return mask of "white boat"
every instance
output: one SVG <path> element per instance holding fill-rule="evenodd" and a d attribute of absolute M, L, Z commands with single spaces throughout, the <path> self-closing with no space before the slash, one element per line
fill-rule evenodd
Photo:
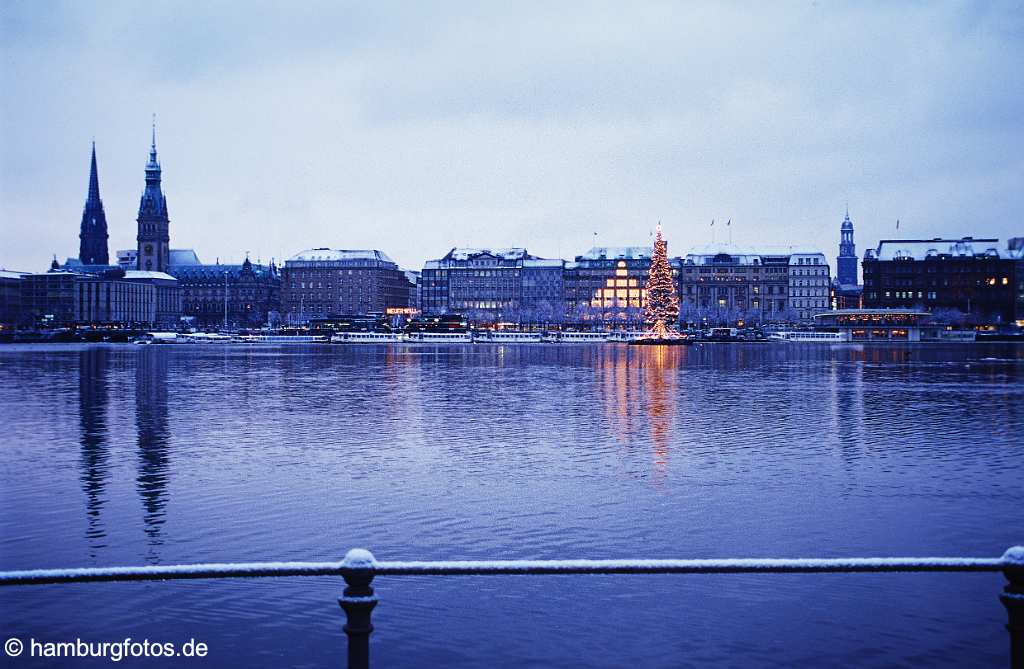
<path fill-rule="evenodd" d="M 542 335 L 538 332 L 524 332 L 508 330 L 485 330 L 474 333 L 474 341 L 482 343 L 542 343 Z"/>
<path fill-rule="evenodd" d="M 231 343 L 235 340 L 232 336 L 218 333 L 188 333 L 177 336 L 177 341 L 183 343 L 214 344 L 224 344 Z"/>
<path fill-rule="evenodd" d="M 769 340 L 797 343 L 835 343 L 848 341 L 844 334 L 840 332 L 808 331 L 780 331 L 769 334 Z"/>
<path fill-rule="evenodd" d="M 398 333 L 380 332 L 335 332 L 331 337 L 330 342 L 336 344 L 377 344 L 396 343 L 400 341 L 400 337 Z"/>
<path fill-rule="evenodd" d="M 177 333 L 173 332 L 147 332 L 133 339 L 131 343 L 143 345 L 154 344 L 174 343 L 177 339 Z"/>
<path fill-rule="evenodd" d="M 473 339 L 471 333 L 467 332 L 411 332 L 405 334 L 403 341 L 414 343 L 472 343 Z"/>
<path fill-rule="evenodd" d="M 643 338 L 646 333 L 641 331 L 615 331 L 607 334 L 607 341 L 614 342 L 628 342 L 637 340 Z"/>
<path fill-rule="evenodd" d="M 326 335 L 242 335 L 235 340 L 242 343 L 271 343 L 276 344 L 289 343 L 293 344 L 320 343 L 327 343 L 330 338 Z"/>
<path fill-rule="evenodd" d="M 550 341 L 560 343 L 603 343 L 608 341 L 608 333 L 602 332 L 559 331 L 545 334 L 545 341 Z"/>

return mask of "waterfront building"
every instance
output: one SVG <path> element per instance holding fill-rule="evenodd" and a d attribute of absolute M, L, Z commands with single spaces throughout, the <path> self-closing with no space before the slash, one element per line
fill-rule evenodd
<path fill-rule="evenodd" d="M 109 264 L 108 247 L 108 233 L 105 213 L 99 190 L 95 142 L 93 142 L 90 169 L 88 192 L 83 211 L 80 228 L 80 240 L 79 261 L 84 265 L 96 265 L 105 266 Z"/>
<path fill-rule="evenodd" d="M 826 332 L 836 332 L 842 334 L 842 341 L 890 341 L 913 342 L 939 339 L 945 329 L 932 325 L 930 313 L 911 309 L 840 309 L 814 315 L 814 322 L 817 329 Z"/>
<path fill-rule="evenodd" d="M 138 278 L 130 280 L 116 269 L 106 275 L 76 272 L 64 269 L 56 269 L 46 273 L 30 274 L 23 277 L 21 298 L 26 317 L 32 324 L 49 327 L 77 327 L 86 326 L 120 328 L 154 326 L 157 318 L 157 286 L 155 281 Z"/>
<path fill-rule="evenodd" d="M 427 261 L 422 271 L 422 307 L 425 314 L 463 313 L 471 320 L 481 322 L 507 321 L 516 322 L 554 318 L 561 310 L 560 292 L 562 261 L 542 259 L 530 254 L 523 248 L 490 249 L 480 248 L 452 248 L 443 258 Z"/>
<path fill-rule="evenodd" d="M 166 272 L 170 264 L 169 250 L 169 221 L 167 203 L 161 187 L 161 167 L 157 157 L 157 151 L 155 141 L 155 124 L 154 122 L 149 160 L 145 169 L 145 188 L 141 198 L 137 220 L 137 270 Z"/>
<path fill-rule="evenodd" d="M 566 317 L 572 321 L 602 321 L 610 325 L 615 323 L 638 327 L 642 327 L 645 302 L 645 283 L 649 275 L 652 247 L 635 247 L 594 247 L 565 265 L 564 276 L 564 288 Z"/>
<path fill-rule="evenodd" d="M 746 248 L 725 244 L 714 244 L 693 249 L 681 260 L 678 275 L 682 320 L 689 323 L 790 322 L 809 319 L 815 314 L 829 309 L 829 268 L 824 254 L 817 250 L 792 247 L 770 247 Z"/>
<path fill-rule="evenodd" d="M 182 316 L 189 319 L 193 326 L 201 328 L 222 327 L 226 322 L 229 327 L 258 327 L 278 320 L 281 309 L 281 277 L 273 261 L 268 265 L 253 264 L 247 256 L 242 264 L 217 264 L 205 265 L 198 262 L 183 264 L 172 264 L 169 271 L 180 283 L 182 294 Z M 171 260 L 199 261 L 192 250 L 175 251 L 171 252 Z"/>
<path fill-rule="evenodd" d="M 408 309 L 416 310 L 417 312 L 422 310 L 421 281 L 421 271 L 404 270 L 405 277 L 409 283 Z"/>
<path fill-rule="evenodd" d="M 25 322 L 25 313 L 22 300 L 22 288 L 24 277 L 30 273 L 0 269 L 0 330 L 17 327 Z"/>
<path fill-rule="evenodd" d="M 528 258 L 523 261 L 522 271 L 521 320 L 539 323 L 562 323 L 565 317 L 564 260 L 558 259 Z"/>
<path fill-rule="evenodd" d="M 409 307 L 411 285 L 404 272 L 386 254 L 378 250 L 338 250 L 326 248 L 318 248 L 304 251 L 287 260 L 282 271 L 282 307 L 288 322 L 306 322 L 312 317 L 323 317 L 338 314 L 354 314 L 385 313 L 388 308 Z"/>
<path fill-rule="evenodd" d="M 959 239 L 903 240 L 882 240 L 876 249 L 867 249 L 863 262 L 865 308 L 913 308 L 934 313 L 938 319 L 956 324 L 1002 324 L 1024 320 L 1024 237 L 1013 238 L 1002 248 L 998 239 L 965 237 Z"/>
<path fill-rule="evenodd" d="M 154 290 L 153 294 L 154 304 L 152 325 L 164 329 L 175 329 L 179 325 L 182 312 L 182 291 L 179 282 L 176 277 L 163 272 L 140 270 L 128 270 L 123 272 L 123 281 L 151 285 Z M 109 274 L 116 277 L 121 270 L 115 270 Z"/>

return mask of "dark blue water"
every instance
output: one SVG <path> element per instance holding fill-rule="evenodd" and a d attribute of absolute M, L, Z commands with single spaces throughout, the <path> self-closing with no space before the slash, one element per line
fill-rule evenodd
<path fill-rule="evenodd" d="M 633 557 L 772 557 L 942 555 L 996 556 L 1024 538 L 1024 346 L 809 346 L 768 344 L 659 348 L 608 346 L 273 347 L 110 346 L 0 349 L 0 569 L 255 560 L 338 560 L 351 547 L 369 547 L 379 559 Z M 839 575 L 379 578 L 372 653 L 376 666 L 694 667 L 715 666 L 1007 666 L 1008 646 L 999 574 L 907 575 Z M 209 667 L 342 666 L 344 654 L 339 578 L 69 585 L 0 589 L 0 636 L 53 641 L 200 640 L 210 646 Z M 9 666 L 62 666 L 62 661 L 21 659 Z M 164 666 L 160 660 L 140 659 L 119 664 Z"/>

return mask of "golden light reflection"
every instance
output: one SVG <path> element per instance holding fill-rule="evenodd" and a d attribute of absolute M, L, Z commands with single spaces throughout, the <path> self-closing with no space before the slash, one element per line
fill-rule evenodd
<path fill-rule="evenodd" d="M 604 347 L 597 362 L 597 371 L 601 386 L 606 419 L 618 442 L 629 451 L 638 452 L 640 448 L 650 447 L 651 479 L 658 483 L 666 477 L 672 445 L 680 443 L 682 438 L 677 431 L 676 419 L 679 399 L 679 370 L 686 363 L 687 347 L 646 346 L 642 347 Z"/>

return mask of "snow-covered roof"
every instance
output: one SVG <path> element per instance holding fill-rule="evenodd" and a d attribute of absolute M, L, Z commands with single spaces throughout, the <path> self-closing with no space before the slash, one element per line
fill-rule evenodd
<path fill-rule="evenodd" d="M 944 255 L 960 257 L 986 256 L 1000 258 L 1008 258 L 1015 257 L 1010 249 L 999 249 L 999 240 L 994 238 L 976 239 L 969 237 L 959 239 L 948 239 L 936 238 L 929 240 L 881 240 L 877 248 L 866 253 L 866 257 L 884 261 L 902 259 L 923 260 L 929 257 Z"/>
<path fill-rule="evenodd" d="M 0 269 L 0 278 L 5 279 L 20 279 L 30 274 L 29 272 L 25 272 L 15 271 Z"/>
<path fill-rule="evenodd" d="M 820 250 L 810 247 L 794 245 L 767 245 L 747 246 L 719 243 L 692 247 L 687 254 L 696 256 L 717 255 L 724 253 L 729 255 L 752 256 L 779 256 L 802 255 L 824 255 Z"/>
<path fill-rule="evenodd" d="M 566 261 L 559 259 L 530 258 L 523 261 L 523 268 L 557 268 L 561 269 L 564 265 Z"/>
<path fill-rule="evenodd" d="M 473 257 L 483 255 L 489 255 L 503 259 L 510 260 L 524 259 L 530 257 L 525 248 L 503 248 L 497 249 L 483 248 L 455 247 L 443 258 L 449 260 L 467 260 Z"/>
<path fill-rule="evenodd" d="M 753 264 L 756 259 L 759 265 L 764 257 L 783 258 L 788 258 L 789 264 L 799 264 L 799 258 L 820 258 L 820 264 L 827 264 L 825 254 L 819 250 L 810 247 L 777 245 L 744 246 L 721 243 L 722 244 L 709 244 L 692 248 L 684 257 L 685 263 L 697 265 L 708 264 L 717 256 L 727 255 L 740 264 Z"/>
<path fill-rule="evenodd" d="M 354 250 L 332 249 L 324 247 L 324 248 L 309 249 L 301 252 L 290 258 L 289 262 L 333 261 L 354 260 L 376 261 L 394 263 L 386 254 L 381 251 L 373 249 L 365 250 Z"/>
<path fill-rule="evenodd" d="M 194 249 L 169 249 L 169 255 L 168 264 L 172 266 L 179 265 L 197 265 L 202 264 Z"/>
<path fill-rule="evenodd" d="M 163 280 L 178 281 L 175 277 L 165 273 L 156 271 L 138 270 L 125 270 L 124 279 L 131 280 L 156 279 Z"/>
<path fill-rule="evenodd" d="M 577 260 L 625 259 L 648 259 L 652 256 L 653 246 L 599 247 L 594 247 L 582 255 L 577 257 Z"/>

